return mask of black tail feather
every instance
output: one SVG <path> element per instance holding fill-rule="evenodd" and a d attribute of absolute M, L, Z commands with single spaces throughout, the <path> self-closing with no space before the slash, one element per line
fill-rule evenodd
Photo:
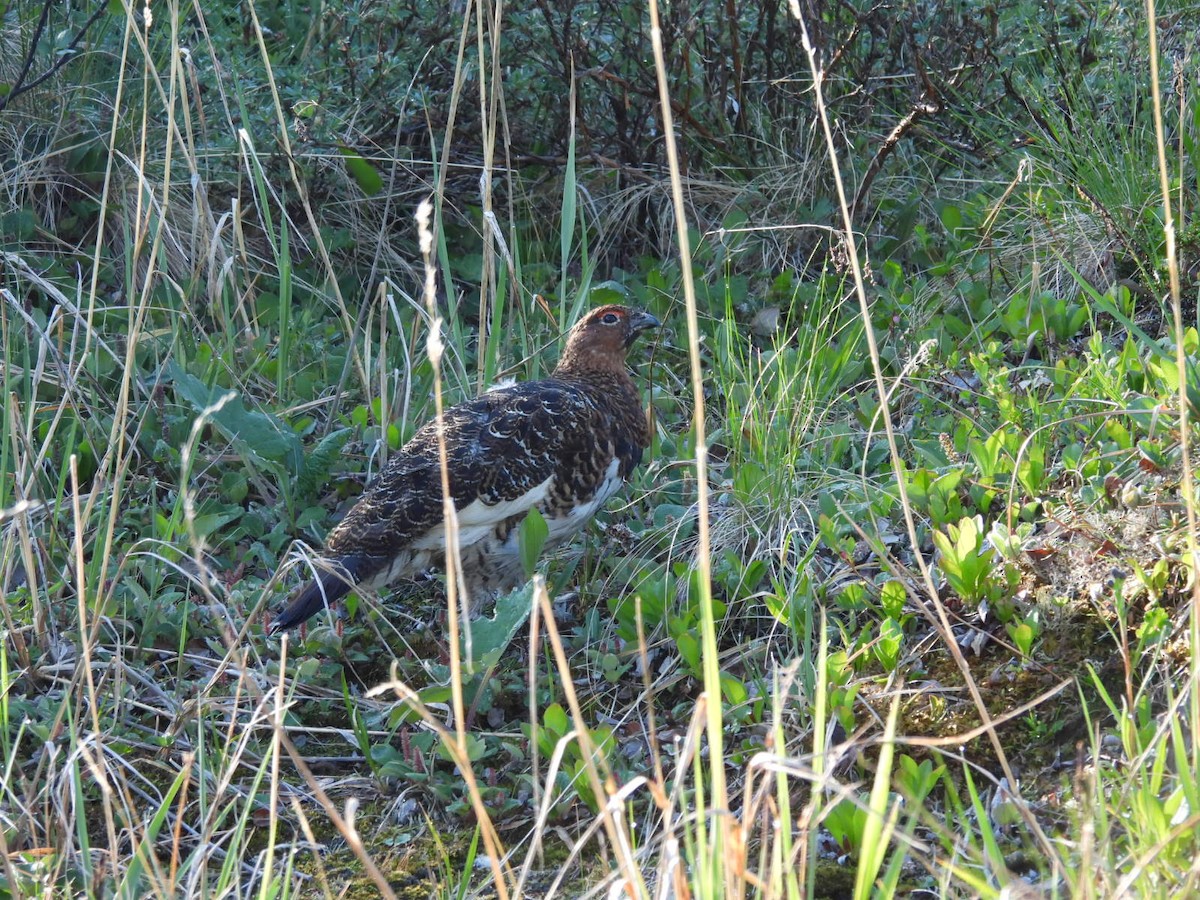
<path fill-rule="evenodd" d="M 267 634 L 274 634 L 303 623 L 326 607 L 348 594 L 357 580 L 353 560 L 343 560 L 336 564 L 336 568 L 326 569 L 319 572 L 316 577 L 297 592 L 292 600 L 267 628 Z"/>

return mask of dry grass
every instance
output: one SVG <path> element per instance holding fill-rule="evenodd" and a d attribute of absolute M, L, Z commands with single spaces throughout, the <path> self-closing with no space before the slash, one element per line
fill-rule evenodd
<path fill-rule="evenodd" d="M 0 202 L 36 221 L 0 254 L 4 419 L 0 427 L 0 766 L 0 876 L 9 895 L 164 896 L 339 895 L 730 897 L 889 896 L 920 889 L 944 896 L 1169 896 L 1194 892 L 1198 783 L 1197 603 L 1188 428 L 1166 414 L 1144 435 L 1132 404 L 1187 385 L 1145 344 L 1130 358 L 1050 345 L 1041 380 L 1015 376 L 990 320 L 969 322 L 974 357 L 921 341 L 955 306 L 955 274 L 925 279 L 901 305 L 858 243 L 874 232 L 851 219 L 843 197 L 839 224 L 798 222 L 816 194 L 842 180 L 817 160 L 845 158 L 834 125 L 803 139 L 804 156 L 764 147 L 777 164 L 754 172 L 683 171 L 668 115 L 663 129 L 669 173 L 613 189 L 609 168 L 569 170 L 532 187 L 507 166 L 499 21 L 461 30 L 450 122 L 468 105 L 486 110 L 477 163 L 415 161 L 400 132 L 412 94 L 401 99 L 390 146 L 374 143 L 360 159 L 383 177 L 374 195 L 344 153 L 305 139 L 304 117 L 273 79 L 271 34 L 249 9 L 246 27 L 261 67 L 257 83 L 200 77 L 227 52 L 200 24 L 208 10 L 156 10 L 149 54 L 140 11 L 131 11 L 119 60 L 91 61 L 106 78 L 75 88 L 66 76 L 0 113 Z M 563 553 L 535 583 L 528 627 L 484 675 L 463 660 L 452 572 L 442 620 L 422 587 L 409 609 L 272 644 L 259 627 L 335 511 L 421 418 L 501 374 L 536 372 L 560 331 L 625 247 L 614 236 L 654 220 L 644 244 L 662 263 L 625 284 L 631 298 L 677 314 L 649 365 L 658 458 L 580 556 Z M 1033 649 L 943 585 L 928 536 L 946 524 L 905 494 L 943 436 L 950 468 L 969 465 L 967 446 L 1005 428 L 1020 432 L 1024 455 L 1044 436 L 1056 477 L 1012 508 L 1043 528 L 1020 561 L 1035 598 L 1019 611 L 1039 628 Z M 1006 183 L 970 248 L 1014 281 L 1096 307 L 1133 230 L 1104 216 L 1111 199 L 1034 201 L 1062 184 L 1048 167 L 1042 184 Z M 362 147 L 369 125 L 327 104 L 313 130 Z M 974 504 L 976 487 L 1019 499 L 1016 470 L 1002 484 L 974 469 L 954 498 Z M 1167 234 L 1178 353 L 1194 351 L 1180 312 L 1179 263 Z M 908 199 L 926 182 L 921 171 L 875 181 L 874 194 Z M 479 251 L 477 295 L 451 288 L 462 275 L 472 233 Z M 791 302 L 779 328 L 747 336 L 756 311 Z M 355 434 L 322 464 L 313 448 L 341 426 Z M 0 81 L 10 77 L 19 40 L 0 29 Z M 446 186 L 471 181 L 480 207 L 456 209 Z M 76 147 L 120 147 L 80 175 Z M 198 39 L 187 55 L 171 19 L 185 13 Z M 666 56 L 658 54 L 660 109 L 672 109 Z M 581 609 L 564 611 L 554 588 L 577 586 Z M 791 296 L 766 293 L 781 269 L 795 278 Z M 71 91 L 70 115 L 48 115 L 56 90 Z M 1128 570 L 1128 591 L 1097 574 L 1119 563 Z M 709 284 L 748 285 L 744 296 L 703 295 Z M 558 265 L 561 297 L 534 294 Z M 544 197 L 585 184 L 550 215 Z M 408 223 L 413 206 L 432 192 L 424 224 Z M 899 613 L 879 599 L 889 582 L 900 589 Z M 1076 518 L 1054 511 L 1065 501 L 1089 508 Z M 397 235 L 420 235 L 421 262 Z M 851 289 L 861 316 L 840 315 Z M 1075 584 L 1100 587 L 1066 605 Z"/>

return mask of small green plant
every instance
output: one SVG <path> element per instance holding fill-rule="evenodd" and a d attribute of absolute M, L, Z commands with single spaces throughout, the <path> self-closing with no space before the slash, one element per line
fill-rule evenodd
<path fill-rule="evenodd" d="M 668 632 L 674 641 L 677 649 L 689 672 L 697 679 L 703 676 L 701 650 L 701 620 L 703 613 L 700 604 L 704 602 L 702 593 L 698 588 L 698 573 L 692 572 L 688 577 L 689 588 L 684 607 L 671 615 L 667 621 Z M 719 623 L 726 615 L 729 605 L 712 597 L 709 601 L 713 620 Z"/>
<path fill-rule="evenodd" d="M 973 438 L 968 441 L 968 451 L 978 471 L 980 478 L 991 483 L 1012 473 L 1014 452 L 1010 452 L 1008 429 L 1000 428 L 984 439 Z"/>
<path fill-rule="evenodd" d="M 996 549 L 986 544 L 982 515 L 962 518 L 957 525 L 948 525 L 945 532 L 934 532 L 933 540 L 941 555 L 939 565 L 950 587 L 965 601 L 993 609 L 1001 620 L 1006 622 L 1011 618 L 1012 610 L 1008 603 L 1014 593 L 1019 577 L 1018 571 L 997 556 Z"/>
<path fill-rule="evenodd" d="M 892 773 L 892 783 L 911 806 L 918 807 L 928 797 L 945 773 L 945 765 L 935 765 L 932 759 L 926 759 L 919 763 L 910 756 L 903 754 L 897 758 L 897 763 Z"/>
<path fill-rule="evenodd" d="M 859 690 L 859 685 L 850 683 L 855 671 L 845 651 L 840 650 L 829 654 L 826 661 L 826 681 L 828 693 L 828 707 L 831 714 L 848 734 L 854 730 L 854 706 Z"/>
<path fill-rule="evenodd" d="M 762 602 L 774 618 L 787 627 L 799 646 L 805 646 L 811 636 L 812 612 L 825 597 L 823 588 L 816 583 L 811 573 L 801 568 L 792 574 L 789 580 L 778 577 L 772 579 L 772 589 L 762 593 Z"/>
<path fill-rule="evenodd" d="M 669 605 L 674 596 L 676 580 L 674 574 L 664 567 L 657 567 L 651 570 L 643 570 L 632 581 L 633 590 L 617 596 L 611 596 L 607 601 L 608 611 L 615 621 L 619 637 L 627 643 L 636 645 L 640 634 L 649 635 L 666 621 Z"/>
<path fill-rule="evenodd" d="M 560 704 L 552 703 L 544 711 L 541 725 L 534 729 L 533 735 L 543 759 L 552 761 L 561 748 L 561 762 L 554 789 L 560 792 L 560 802 L 569 803 L 570 799 L 577 796 L 595 813 L 599 808 L 599 799 L 595 796 L 586 774 L 587 764 L 579 737 L 572 733 L 570 716 Z M 610 757 L 615 747 L 615 740 L 611 727 L 597 726 L 589 731 L 592 743 L 600 755 L 606 758 Z"/>
<path fill-rule="evenodd" d="M 1005 625 L 1007 633 L 1023 657 L 1027 659 L 1031 656 L 1033 643 L 1041 632 L 1039 613 L 1035 610 L 1024 616 L 1014 615 Z"/>
<path fill-rule="evenodd" d="M 1019 561 L 1022 551 L 1034 533 L 1034 523 L 1026 522 L 1017 523 L 1016 528 L 1010 529 L 1005 521 L 997 519 L 993 524 L 988 533 L 988 539 L 991 544 L 1005 561 L 1015 564 Z"/>
<path fill-rule="evenodd" d="M 880 591 L 880 602 L 885 618 L 880 622 L 873 650 L 876 659 L 885 671 L 890 672 L 895 670 L 901 658 L 905 632 L 905 624 L 911 616 L 905 614 L 906 591 L 903 582 L 893 579 L 884 583 Z"/>
<path fill-rule="evenodd" d="M 830 808 L 825 815 L 824 824 L 831 834 L 842 853 L 855 857 L 861 849 L 868 818 L 870 813 L 867 807 L 865 798 L 846 797 Z"/>
<path fill-rule="evenodd" d="M 907 487 L 908 495 L 915 508 L 927 514 L 935 527 L 942 527 L 949 523 L 958 521 L 965 514 L 959 492 L 966 472 L 966 468 L 956 468 L 940 475 L 928 469 L 919 469 L 912 472 L 909 476 Z"/>
<path fill-rule="evenodd" d="M 904 637 L 903 625 L 896 619 L 889 617 L 879 623 L 877 636 L 873 646 L 873 651 L 877 661 L 885 671 L 890 672 L 895 670 L 900 660 Z"/>
<path fill-rule="evenodd" d="M 1044 346 L 1048 341 L 1059 342 L 1076 336 L 1088 322 L 1089 316 L 1087 309 L 1077 302 L 1044 292 L 1032 297 L 1023 292 L 1014 296 L 1007 307 L 999 313 L 1001 330 L 1020 345 L 1034 339 Z"/>
<path fill-rule="evenodd" d="M 843 558 L 847 559 L 851 558 L 854 550 L 855 543 L 852 526 L 847 520 L 845 516 L 839 513 L 832 515 L 822 513 L 818 520 L 819 533 L 822 541 L 827 548 Z"/>

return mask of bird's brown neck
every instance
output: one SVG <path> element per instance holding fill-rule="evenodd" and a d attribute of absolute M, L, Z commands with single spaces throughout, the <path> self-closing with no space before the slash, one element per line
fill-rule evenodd
<path fill-rule="evenodd" d="M 616 356 L 611 351 L 584 346 L 580 347 L 568 346 L 554 371 L 556 377 L 570 376 L 586 378 L 591 375 L 610 377 L 616 375 L 630 381 L 623 356 Z"/>

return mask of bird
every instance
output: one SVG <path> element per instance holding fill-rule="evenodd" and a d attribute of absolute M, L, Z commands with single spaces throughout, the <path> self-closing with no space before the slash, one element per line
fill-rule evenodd
<path fill-rule="evenodd" d="M 443 412 L 449 490 L 456 513 L 462 573 L 473 616 L 485 603 L 522 584 L 526 579 L 518 544 L 519 526 L 531 510 L 538 510 L 548 526 L 545 550 L 572 538 L 632 475 L 650 444 L 650 428 L 637 388 L 627 369 L 627 353 L 642 332 L 660 327 L 660 321 L 648 312 L 620 305 L 605 305 L 590 311 L 570 330 L 560 360 L 548 378 L 499 386 Z M 443 564 L 446 540 L 437 419 L 424 424 L 388 463 L 327 537 L 315 573 L 266 628 L 270 635 L 298 626 L 356 588 L 378 590 Z"/>

